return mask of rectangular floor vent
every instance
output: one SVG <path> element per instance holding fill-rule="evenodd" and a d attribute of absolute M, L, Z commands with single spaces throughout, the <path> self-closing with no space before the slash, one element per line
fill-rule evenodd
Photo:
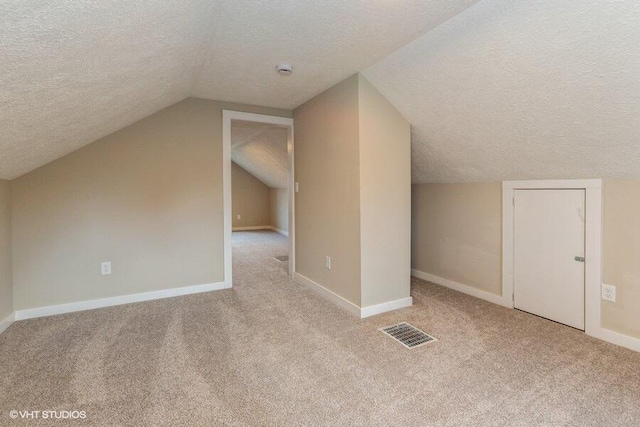
<path fill-rule="evenodd" d="M 289 260 L 289 256 L 287 255 L 283 255 L 279 256 L 273 257 L 277 260 L 281 262 L 287 262 Z"/>
<path fill-rule="evenodd" d="M 381 328 L 379 330 L 393 338 L 408 348 L 413 348 L 438 340 L 411 325 L 405 322 L 404 322 L 393 325 Z"/>

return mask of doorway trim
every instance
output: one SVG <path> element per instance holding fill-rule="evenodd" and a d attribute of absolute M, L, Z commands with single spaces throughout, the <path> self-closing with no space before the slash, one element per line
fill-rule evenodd
<path fill-rule="evenodd" d="M 223 110 L 223 178 L 224 244 L 224 282 L 228 287 L 232 287 L 232 200 L 231 177 L 231 121 L 236 120 L 247 121 L 277 125 L 287 128 L 288 175 L 287 175 L 289 210 L 288 220 L 289 260 L 289 275 L 293 277 L 295 269 L 295 202 L 294 179 L 294 122 L 292 118 L 281 117 L 227 110 Z"/>
<path fill-rule="evenodd" d="M 503 286 L 502 297 L 504 305 L 513 308 L 514 304 L 514 223 L 514 199 L 516 190 L 531 189 L 547 190 L 552 189 L 581 189 L 585 191 L 585 333 L 604 340 L 611 341 L 607 336 L 607 332 L 615 333 L 601 328 L 601 292 L 602 270 L 602 179 L 586 179 L 584 180 L 544 180 L 522 181 L 503 181 L 503 261 L 502 272 Z"/>

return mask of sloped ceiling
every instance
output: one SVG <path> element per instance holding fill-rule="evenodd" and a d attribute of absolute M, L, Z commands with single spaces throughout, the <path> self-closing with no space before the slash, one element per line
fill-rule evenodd
<path fill-rule="evenodd" d="M 237 164 L 271 188 L 287 188 L 288 159 L 287 150 L 287 130 L 276 126 L 251 122 L 239 121 L 233 121 L 231 129 L 231 158 Z"/>
<path fill-rule="evenodd" d="M 10 0 L 0 2 L 0 178 L 12 179 L 137 121 L 187 97 L 190 93 L 198 66 L 204 62 L 203 52 L 208 49 L 214 5 L 208 0 L 119 1 L 33 0 Z"/>
<path fill-rule="evenodd" d="M 640 177 L 640 2 L 605 0 L 557 1 L 517 1 L 484 0 L 369 68 L 363 73 L 399 110 L 412 125 L 412 182 L 451 182 L 600 177 Z"/>
<path fill-rule="evenodd" d="M 217 17 L 207 57 L 192 92 L 198 97 L 293 109 L 308 99 L 368 66 L 465 9 L 479 0 L 298 0 L 294 1 L 278 0 L 232 0 L 225 2 L 217 2 Z M 273 72 L 278 62 L 291 62 L 295 72 L 285 79 Z"/>
<path fill-rule="evenodd" d="M 385 0 L 297 0 L 155 0 L 141 1 L 119 0 L 4 0 L 0 5 L 0 178 L 12 179 L 154 113 L 188 96 L 194 96 L 286 108 L 291 108 L 385 56 L 469 6 L 478 0 L 408 0 L 400 2 Z M 273 68 L 280 61 L 292 62 L 295 73 L 288 78 L 279 77 Z"/>
<path fill-rule="evenodd" d="M 495 181 L 509 179 L 608 177 L 640 177 L 640 54 L 640 2 L 611 0 L 554 1 L 504 0 L 349 0 L 195 0 L 189 1 L 7 0 L 0 3 L 0 178 L 12 179 L 189 96 L 194 96 L 290 109 L 359 70 L 396 106 L 412 125 L 414 182 Z M 293 63 L 295 74 L 283 78 L 274 72 L 275 64 L 284 61 Z"/>

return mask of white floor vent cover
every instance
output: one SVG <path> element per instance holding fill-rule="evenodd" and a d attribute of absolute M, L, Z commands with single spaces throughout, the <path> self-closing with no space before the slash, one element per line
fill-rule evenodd
<path fill-rule="evenodd" d="M 381 328 L 379 330 L 393 338 L 408 348 L 413 348 L 432 342 L 437 341 L 437 339 L 429 335 L 409 324 L 404 322 Z"/>

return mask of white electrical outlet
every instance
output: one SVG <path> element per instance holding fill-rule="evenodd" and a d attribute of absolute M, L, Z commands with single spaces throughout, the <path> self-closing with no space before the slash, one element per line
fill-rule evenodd
<path fill-rule="evenodd" d="M 101 274 L 104 275 L 110 275 L 111 273 L 111 262 L 102 262 L 101 267 Z"/>
<path fill-rule="evenodd" d="M 331 270 L 331 258 L 328 256 L 326 256 L 325 259 L 325 267 L 330 270 Z"/>
<path fill-rule="evenodd" d="M 616 287 L 611 285 L 602 284 L 602 299 L 607 301 L 614 302 L 616 301 Z"/>
<path fill-rule="evenodd" d="M 296 193 L 299 192 L 299 182 L 295 182 L 294 188 L 295 186 L 295 191 Z"/>
<path fill-rule="evenodd" d="M 239 213 L 237 216 L 237 220 L 240 220 L 241 219 L 241 215 Z"/>

